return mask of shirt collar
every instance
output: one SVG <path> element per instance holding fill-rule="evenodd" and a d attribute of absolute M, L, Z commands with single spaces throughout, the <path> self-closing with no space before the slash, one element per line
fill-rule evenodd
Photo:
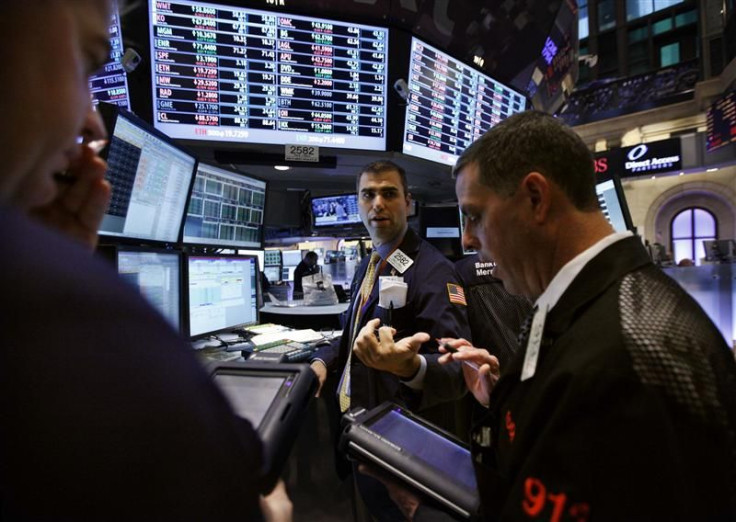
<path fill-rule="evenodd" d="M 408 232 L 408 226 L 407 230 L 392 242 L 379 245 L 376 249 L 382 260 L 386 260 L 388 256 L 392 253 L 394 249 L 398 247 L 402 242 L 406 236 Z"/>
<path fill-rule="evenodd" d="M 611 245 L 634 234 L 630 231 L 619 233 L 614 233 L 605 237 L 572 259 L 559 270 L 543 293 L 536 301 L 535 306 L 539 308 L 546 307 L 547 310 L 551 310 L 556 304 L 560 298 L 580 272 L 586 265 L 590 261 L 606 248 Z"/>

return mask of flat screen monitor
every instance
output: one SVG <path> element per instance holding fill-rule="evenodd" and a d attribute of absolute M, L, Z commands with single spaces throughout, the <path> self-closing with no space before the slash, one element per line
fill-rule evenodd
<path fill-rule="evenodd" d="M 707 113 L 706 150 L 710 152 L 728 144 L 736 142 L 736 90 L 725 94 L 711 105 Z"/>
<path fill-rule="evenodd" d="M 264 269 L 264 273 L 269 282 L 273 283 L 281 280 L 281 270 L 279 266 L 266 266 Z"/>
<path fill-rule="evenodd" d="M 99 229 L 100 234 L 114 237 L 165 242 L 177 242 L 179 238 L 186 204 L 196 167 L 196 157 L 175 144 L 170 139 L 127 111 L 108 104 L 99 104 L 99 110 L 105 122 L 110 140 L 109 144 L 103 153 L 108 165 L 106 176 L 112 187 L 111 201 Z"/>
<path fill-rule="evenodd" d="M 623 232 L 627 230 L 633 230 L 633 225 L 623 191 L 617 178 L 613 178 L 596 184 L 596 191 L 598 196 L 599 204 L 604 214 L 613 227 L 618 232 Z"/>
<path fill-rule="evenodd" d="M 117 268 L 121 278 L 135 287 L 168 321 L 178 332 L 182 332 L 182 282 L 181 253 L 177 251 L 158 249 L 146 249 L 118 246 L 117 251 Z"/>
<path fill-rule="evenodd" d="M 265 250 L 264 255 L 264 266 L 279 266 L 281 263 L 281 250 Z"/>
<path fill-rule="evenodd" d="M 263 221 L 266 193 L 266 182 L 246 175 L 199 162 L 184 224 L 183 242 L 190 244 L 215 245 L 220 247 L 247 248 L 261 248 Z"/>
<path fill-rule="evenodd" d="M 115 1 L 109 28 L 110 46 L 109 59 L 102 68 L 90 77 L 89 85 L 94 103 L 103 102 L 117 105 L 126 109 L 130 109 L 130 103 L 127 74 L 121 63 L 121 59 L 124 53 L 124 48 L 118 6 Z"/>
<path fill-rule="evenodd" d="M 319 18 L 284 14 L 199 1 L 177 0 L 164 2 L 149 0 L 152 82 L 155 126 L 173 138 L 190 140 L 305 145 L 383 151 L 386 147 L 386 118 L 388 29 Z"/>
<path fill-rule="evenodd" d="M 253 256 L 238 256 L 228 255 L 200 256 L 190 255 L 187 259 L 189 323 L 189 334 L 192 339 L 201 338 L 216 333 L 259 324 L 257 281 L 259 277 L 257 258 Z"/>
<path fill-rule="evenodd" d="M 444 255 L 449 258 L 454 260 L 462 257 L 461 234 L 460 222 L 459 218 L 460 214 L 457 205 L 453 205 L 431 206 L 427 205 L 422 207 L 419 218 L 421 235 Z"/>
<path fill-rule="evenodd" d="M 283 268 L 282 266 L 281 280 L 286 281 L 292 281 L 294 280 L 295 266 L 284 266 Z"/>
<path fill-rule="evenodd" d="M 296 267 L 302 260 L 303 256 L 301 250 L 283 250 L 282 253 L 283 265 Z"/>
<path fill-rule="evenodd" d="M 522 94 L 502 84 L 443 52 L 413 37 L 411 44 L 410 69 L 408 73 L 408 92 L 402 150 L 405 154 L 453 166 L 463 150 L 490 128 L 509 116 L 525 110 L 526 100 Z"/>
<path fill-rule="evenodd" d="M 311 202 L 313 221 L 313 227 L 338 226 L 350 225 L 361 223 L 358 207 L 357 196 L 356 194 L 341 195 L 320 197 L 313 198 Z"/>

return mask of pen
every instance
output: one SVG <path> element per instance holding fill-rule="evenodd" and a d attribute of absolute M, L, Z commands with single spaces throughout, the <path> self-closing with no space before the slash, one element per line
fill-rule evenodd
<path fill-rule="evenodd" d="M 387 326 L 391 327 L 392 323 L 393 302 L 392 300 L 391 300 L 389 305 L 387 317 Z"/>
<path fill-rule="evenodd" d="M 440 339 L 436 339 L 436 342 L 441 346 L 448 352 L 454 354 L 460 351 L 446 342 L 442 342 Z M 465 360 L 461 360 L 462 363 L 479 372 L 479 366 L 475 363 L 471 361 Z"/>

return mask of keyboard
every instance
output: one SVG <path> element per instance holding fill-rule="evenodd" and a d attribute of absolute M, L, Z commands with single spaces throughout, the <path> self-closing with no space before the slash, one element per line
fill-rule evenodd
<path fill-rule="evenodd" d="M 307 360 L 314 351 L 314 347 L 306 343 L 291 342 L 278 345 L 267 348 L 263 348 L 259 347 L 255 352 L 280 353 L 285 354 L 287 362 L 302 362 Z"/>

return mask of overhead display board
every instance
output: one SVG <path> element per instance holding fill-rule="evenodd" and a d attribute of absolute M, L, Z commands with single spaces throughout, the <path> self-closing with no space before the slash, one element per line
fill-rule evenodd
<path fill-rule="evenodd" d="M 308 145 L 381 151 L 386 149 L 386 109 L 388 29 L 325 19 L 183 0 L 171 1 L 150 0 L 151 63 L 155 126 L 173 138 L 193 140 Z"/>
<path fill-rule="evenodd" d="M 526 100 L 522 94 L 481 73 L 460 61 L 416 38 L 412 38 L 410 68 L 408 75 L 408 93 L 402 151 L 406 154 L 453 166 L 463 150 L 490 128 L 514 113 L 525 110 Z"/>

